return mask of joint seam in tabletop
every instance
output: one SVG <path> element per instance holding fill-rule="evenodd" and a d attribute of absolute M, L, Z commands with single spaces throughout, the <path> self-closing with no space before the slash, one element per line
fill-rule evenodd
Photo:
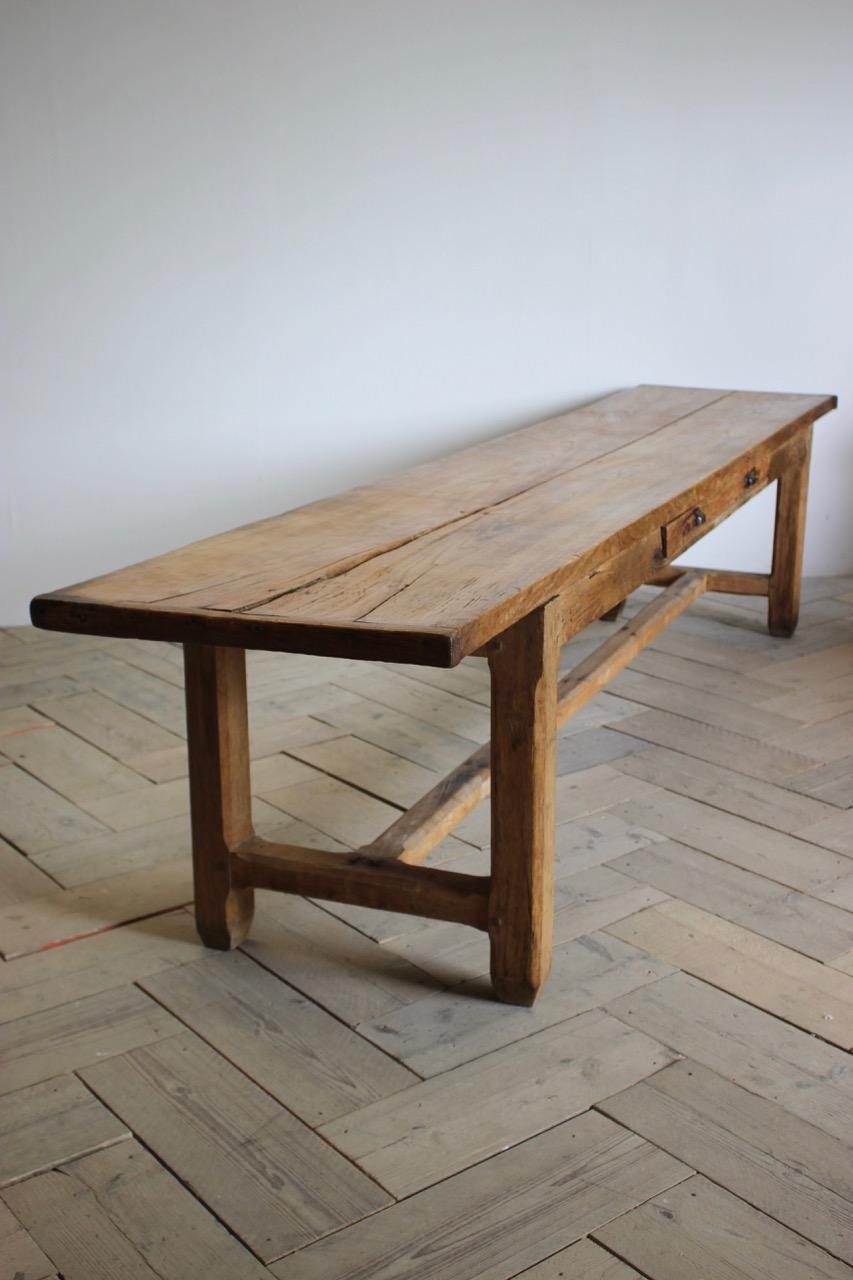
<path fill-rule="evenodd" d="M 456 527 L 462 525 L 498 508 L 522 495 L 530 493 L 559 477 L 569 473 L 586 464 L 578 463 L 532 483 L 494 502 L 485 504 L 456 518 L 442 522 L 370 552 L 361 559 L 354 559 L 344 562 L 338 561 L 328 567 L 328 571 L 320 571 L 313 579 L 241 606 L 231 611 L 240 613 L 254 610 L 262 605 L 269 604 L 321 582 L 326 582 L 388 552 L 397 550 L 432 534 L 454 532 Z M 701 410 L 695 408 L 649 431 L 636 439 L 645 441 L 655 434 L 685 420 Z M 623 443 L 596 456 L 595 462 L 608 457 L 624 448 Z M 731 396 L 734 392 L 726 391 L 700 408 L 705 409 Z M 388 601 L 384 601 L 380 605 L 375 605 L 363 616 L 366 617 Z M 410 586 L 409 582 L 390 595 L 387 599 Z M 239 581 L 242 574 L 222 584 Z M 181 597 L 162 597 L 163 600 Z"/>
<path fill-rule="evenodd" d="M 498 597 L 495 602 L 476 617 L 450 622 L 455 648 L 463 656 L 495 634 L 493 614 L 499 622 L 510 599 L 520 601 L 514 616 L 518 617 L 537 607 L 549 596 L 568 589 L 593 554 L 606 555 L 612 553 L 612 544 L 624 545 L 637 534 L 638 527 L 648 520 L 649 513 L 641 513 L 602 539 L 595 547 L 587 547 L 573 554 L 567 553 L 565 560 L 542 578 L 528 583 L 511 594 Z M 777 473 L 789 465 L 786 450 L 796 447 L 797 434 L 811 423 L 815 411 L 811 409 L 779 427 L 763 440 L 742 449 L 703 478 L 702 484 L 712 483 L 738 467 L 759 448 L 773 451 L 774 480 Z M 684 503 L 690 504 L 690 497 L 701 483 L 696 481 L 659 504 L 655 514 L 663 516 L 670 508 L 674 512 Z M 313 624 L 312 616 L 261 614 L 295 626 Z M 351 619 L 342 619 L 336 623 L 330 619 L 326 623 L 329 627 L 356 625 Z M 644 437 L 606 456 L 604 460 L 644 442 Z M 400 595 L 419 579 L 414 577 L 393 594 Z M 560 474 L 534 487 L 542 488 L 561 479 Z M 527 497 L 528 491 L 504 501 L 508 503 Z M 388 620 L 385 625 L 402 628 L 407 624 Z M 379 552 L 365 563 L 372 563 L 387 553 Z M 741 501 L 747 501 L 759 490 L 750 490 Z M 484 516 L 481 512 L 468 523 L 473 525 Z M 384 606 L 380 603 L 372 606 L 371 613 L 377 612 Z M 597 467 L 602 459 L 595 459 L 587 465 Z M 429 565 L 418 577 L 426 576 L 430 571 Z M 661 430 L 680 425 L 681 419 Z M 373 620 L 371 626 L 383 625 L 379 620 Z"/>
<path fill-rule="evenodd" d="M 323 585 L 354 571 L 337 604 L 334 586 L 328 611 L 323 592 L 317 600 L 303 583 L 263 599 L 298 598 L 301 604 L 283 616 L 254 603 L 203 601 L 181 608 L 166 602 L 186 595 L 135 600 L 132 593 L 111 601 L 103 588 L 91 595 L 58 592 L 36 599 L 33 608 L 34 621 L 50 628 L 195 641 L 252 648 L 265 648 L 424 662 L 428 665 L 452 666 L 553 594 L 567 590 L 590 563 L 594 552 L 603 557 L 637 533 L 638 524 L 648 524 L 677 506 L 699 486 L 698 474 L 683 468 L 677 497 L 659 485 L 654 497 L 658 505 L 644 513 L 627 509 L 620 532 L 605 525 L 595 532 L 596 546 L 566 547 L 566 559 L 557 567 L 554 546 L 545 558 L 542 577 L 536 577 L 529 564 L 519 568 L 519 585 L 513 594 L 512 579 L 496 581 L 479 601 L 457 569 L 447 584 L 444 605 L 431 620 L 426 602 L 420 599 L 432 580 L 430 566 L 422 567 L 423 552 L 416 551 L 412 558 L 375 546 L 368 554 L 336 559 L 333 575 L 327 579 L 328 566 L 308 580 Z M 648 468 L 650 454 L 642 447 L 651 438 L 731 401 L 737 425 L 731 432 L 735 454 L 720 462 L 723 443 L 729 439 L 727 410 L 717 408 L 711 424 L 721 433 L 712 471 L 705 473 L 703 483 L 714 483 L 755 449 L 784 448 L 803 426 L 830 409 L 832 397 L 777 397 L 770 393 L 725 392 L 708 394 L 706 402 L 569 469 L 561 468 L 551 475 L 447 524 L 435 526 L 437 537 L 422 531 L 398 542 L 428 549 L 431 540 L 438 546 L 436 591 L 441 591 L 447 549 L 461 536 L 460 555 L 472 555 L 471 574 L 477 569 L 476 538 L 465 531 L 485 518 L 484 538 L 490 537 L 489 513 L 519 500 L 518 519 L 524 527 L 526 496 L 592 466 L 588 481 L 608 484 L 608 461 L 624 454 L 626 475 L 638 466 Z M 405 596 L 423 576 L 427 580 L 400 610 L 400 621 L 376 617 L 395 596 Z M 574 411 L 530 428 L 559 424 L 561 431 Z M 631 412 L 621 418 L 621 431 L 638 414 Z M 383 597 L 377 600 L 385 574 L 391 577 Z M 780 422 L 790 400 L 794 418 Z M 753 433 L 763 425 L 771 432 L 762 439 Z M 407 565 L 421 572 L 404 581 Z M 169 561 L 168 555 L 144 564 Z M 279 518 L 256 522 L 263 527 Z M 523 438 L 526 428 L 510 435 Z M 367 578 L 356 573 L 364 564 Z M 94 583 L 111 581 L 109 574 Z M 365 589 L 369 598 L 358 601 Z"/>
<path fill-rule="evenodd" d="M 687 388 L 674 388 L 641 386 L 623 390 L 566 411 L 546 420 L 512 430 L 505 435 L 491 438 L 454 454 L 455 457 L 484 453 L 487 457 L 489 449 L 525 434 L 529 430 L 544 429 L 578 412 L 582 413 L 616 397 L 638 391 L 679 391 L 697 393 L 697 389 Z M 363 485 L 347 492 L 351 494 L 368 494 L 388 488 L 393 490 L 394 485 L 401 479 L 414 474 L 424 467 L 429 468 L 446 459 L 441 458 L 390 476 L 371 485 Z M 232 530 L 230 534 L 242 534 L 265 527 L 276 522 L 282 514 L 293 514 L 292 511 L 269 517 L 265 517 Z M 243 581 L 247 575 L 243 572 L 206 584 L 205 590 L 215 589 L 220 586 Z M 180 591 L 173 595 L 162 595 L 153 597 L 147 601 L 136 601 L 136 603 L 161 603 L 172 598 L 180 599 L 195 592 Z M 88 581 L 70 585 L 64 590 L 67 596 L 76 597 L 78 588 L 90 585 Z M 182 552 L 196 549 L 210 543 L 211 539 L 207 538 L 178 549 Z M 139 569 L 162 560 L 163 556 L 156 556 L 131 566 L 132 569 Z M 732 394 L 729 390 L 715 393 L 708 391 L 714 398 L 704 403 L 713 404 L 718 400 Z M 338 557 L 332 564 L 340 564 L 342 559 L 347 559 L 354 563 L 360 558 L 356 556 Z M 348 496 L 345 494 L 338 494 L 326 499 L 319 499 L 319 505 L 326 502 L 334 502 L 336 498 Z M 318 503 L 310 503 L 307 508 L 298 508 L 304 510 L 316 507 Z M 426 531 L 421 530 L 412 536 L 416 538 Z M 440 522 L 434 526 L 437 530 L 442 527 Z M 368 557 L 377 552 L 367 552 Z M 669 422 L 680 420 L 676 417 Z M 102 581 L 101 577 L 92 581 Z M 653 432 L 660 428 L 651 428 Z M 112 577 L 110 573 L 104 577 Z"/>

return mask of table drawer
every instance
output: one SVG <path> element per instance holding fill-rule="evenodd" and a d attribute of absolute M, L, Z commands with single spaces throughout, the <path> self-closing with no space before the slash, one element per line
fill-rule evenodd
<path fill-rule="evenodd" d="M 668 561 L 674 559 L 685 549 L 704 535 L 711 528 L 769 482 L 768 462 L 766 458 L 748 463 L 742 468 L 718 481 L 698 498 L 697 502 L 680 513 L 660 529 L 663 556 Z"/>

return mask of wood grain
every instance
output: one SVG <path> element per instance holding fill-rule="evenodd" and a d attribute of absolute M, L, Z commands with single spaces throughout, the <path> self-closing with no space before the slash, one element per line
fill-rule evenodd
<path fill-rule="evenodd" d="M 800 834 L 806 839 L 814 839 L 807 833 L 811 827 L 835 816 L 837 812 L 831 805 L 793 791 L 786 787 L 749 777 L 735 769 L 698 760 L 664 747 L 654 747 L 627 757 L 613 766 L 620 771 L 679 794 L 788 834 Z M 814 843 L 827 843 L 817 838 Z"/>
<path fill-rule="evenodd" d="M 17 898 L 0 908 L 0 937 L 13 958 L 0 965 L 0 1014 L 14 1070 L 51 1074 L 0 1096 L 0 1163 L 31 1200 L 27 1225 L 0 1209 L 0 1277 L 125 1274 L 112 1251 L 162 1278 L 265 1275 L 264 1265 L 217 1214 L 233 1211 L 242 1230 L 262 1232 L 289 1212 L 310 1242 L 270 1265 L 294 1277 L 365 1275 L 597 1277 L 757 1274 L 775 1280 L 798 1260 L 817 1276 L 827 1257 L 851 1271 L 850 985 L 853 981 L 850 766 L 845 751 L 851 666 L 849 579 L 805 583 L 799 638 L 786 641 L 765 635 L 762 597 L 706 595 L 632 662 L 623 691 L 659 705 L 680 732 L 666 747 L 615 729 L 641 710 L 638 700 L 601 693 L 567 723 L 557 793 L 554 958 L 550 982 L 532 1010 L 497 1002 L 488 985 L 489 936 L 468 926 L 260 890 L 255 934 L 238 953 L 206 957 L 183 902 L 189 897 L 186 833 L 167 815 L 185 775 L 179 646 L 0 632 L 0 736 L 53 733 L 35 699 L 69 735 L 137 772 L 145 783 L 126 792 L 87 793 L 70 750 L 52 777 L 75 801 L 6 762 L 16 834 L 0 848 L 0 878 Z M 491 696 L 484 658 L 451 669 L 396 667 L 387 707 L 380 666 L 360 697 L 334 680 L 357 684 L 370 670 L 360 661 L 256 652 L 248 655 L 256 791 L 281 792 L 321 776 L 337 784 L 305 793 L 305 814 L 334 828 L 343 842 L 256 800 L 256 828 L 271 842 L 347 854 L 347 836 L 374 831 L 478 745 L 459 733 L 465 701 L 481 715 Z M 660 1194 L 639 1169 L 628 1200 L 601 1186 L 610 1159 L 573 1160 L 568 1147 L 553 1157 L 553 1180 L 532 1184 L 524 1160 L 555 1132 L 576 1133 L 589 1114 L 558 1119 L 589 1103 L 647 1150 L 656 1148 L 734 1198 L 716 1207 L 702 1194 L 685 1196 L 677 1219 L 651 1218 L 653 1252 L 624 1261 L 588 1235 L 613 1230 Z M 315 1125 L 365 1125 L 366 1160 L 387 1161 L 392 1177 L 440 1179 L 395 1205 L 353 1207 L 354 1224 L 328 1229 L 324 1196 L 303 1178 L 317 1158 L 348 1159 L 320 1137 L 311 1150 L 294 1109 Z M 170 1066 L 123 1117 L 116 1092 L 103 1100 L 67 1070 L 86 1076 L 184 1039 L 199 1047 L 204 1067 Z M 485 877 L 491 850 L 487 805 L 428 855 L 432 867 Z M 564 648 L 559 669 L 567 673 L 619 628 L 598 622 Z M 669 1065 L 632 1079 L 624 1040 L 664 1045 Z M 143 1018 L 110 1002 L 131 990 L 165 1021 L 150 1046 Z M 596 581 L 585 568 L 574 599 L 584 611 Z M 616 586 L 620 551 L 601 568 L 607 591 Z M 74 1195 L 54 1205 L 51 1166 Z M 337 1168 L 353 1201 L 352 1177 L 371 1176 L 345 1162 Z M 632 619 L 657 588 L 629 598 L 623 618 Z M 625 754 L 595 767 L 612 738 Z M 485 1144 L 514 1145 L 483 1158 Z M 365 1124 L 375 1112 L 376 1149 Z"/>
<path fill-rule="evenodd" d="M 689 1175 L 686 1166 L 601 1116 L 587 1113 L 443 1182 L 275 1264 L 271 1269 L 278 1280 L 399 1280 L 417 1273 L 419 1280 L 468 1280 L 475 1276 L 506 1280 L 582 1237 L 597 1226 Z"/>
<path fill-rule="evenodd" d="M 62 1194 L 53 1184 L 46 1188 L 39 1178 L 28 1184 L 29 1196 L 21 1195 L 17 1206 L 56 1257 L 65 1276 L 89 1275 L 88 1266 L 107 1264 L 109 1256 L 101 1251 L 119 1236 L 124 1238 L 160 1280 L 262 1280 L 269 1275 L 253 1255 L 137 1142 L 131 1141 L 76 1161 L 63 1169 L 66 1201 L 57 1199 Z M 48 1201 L 56 1196 L 60 1218 L 65 1213 L 64 1230 L 58 1230 L 57 1218 L 42 1220 L 40 1193 L 45 1189 Z"/>
<path fill-rule="evenodd" d="M 555 947 L 551 980 L 531 1012 L 495 1001 L 485 975 L 471 977 L 488 966 L 488 954 L 484 947 L 477 957 L 467 943 L 452 946 L 443 929 L 429 954 L 430 939 L 422 931 L 414 935 L 405 951 L 434 973 L 436 981 L 443 979 L 455 985 L 358 1025 L 360 1032 L 423 1076 L 435 1075 L 590 1010 L 636 988 L 655 981 L 672 971 L 669 965 L 603 932 L 588 934 Z"/>
<path fill-rule="evenodd" d="M 440 780 L 438 775 L 431 770 L 351 735 L 345 734 L 323 742 L 289 748 L 291 754 L 333 778 L 352 786 L 390 804 L 408 807 L 412 805 Z M 256 792 L 261 793 L 261 787 L 253 787 Z"/>
<path fill-rule="evenodd" d="M 382 948 L 321 907 L 294 896 L 259 891 L 260 907 L 250 939 L 243 944 L 243 951 L 346 1023 L 354 1025 L 389 1013 L 415 1000 L 435 987 L 428 974 L 386 948 Z"/>
<path fill-rule="evenodd" d="M 203 953 L 192 919 L 184 910 L 160 913 L 127 926 L 115 928 L 76 940 L 72 946 L 50 948 L 18 958 L 12 963 L 0 965 L 0 1021 L 10 1021 L 116 987 L 121 987 L 164 969 L 199 959 Z"/>
<path fill-rule="evenodd" d="M 782 1105 L 785 1109 L 848 1143 L 853 1139 L 853 1064 L 848 1053 L 827 1044 L 689 976 L 680 973 L 608 1003 L 607 1009 L 614 1015 L 750 1091 Z"/>
<path fill-rule="evenodd" d="M 588 1237 L 567 1249 L 560 1250 L 550 1258 L 523 1272 L 519 1280 L 587 1280 L 641 1280 L 639 1273 L 599 1246 Z"/>
<path fill-rule="evenodd" d="M 619 1089 L 615 1081 L 640 1079 L 672 1061 L 672 1054 L 649 1037 L 632 1031 L 617 1021 L 597 1012 L 580 1015 L 322 1126 L 319 1132 L 400 1199 L 587 1110 L 593 1102 Z M 535 1097 L 529 1096 L 528 1080 L 534 1073 L 538 1083 Z"/>
<path fill-rule="evenodd" d="M 14 1216 L 6 1205 L 0 1199 L 0 1280 L 56 1280 L 56 1273 L 52 1263 L 45 1255 L 18 1219 Z"/>
<path fill-rule="evenodd" d="M 37 866 L 4 840 L 0 839 L 0 890 L 4 902 L 8 904 L 49 893 L 58 890 L 57 884 Z"/>
<path fill-rule="evenodd" d="M 847 1147 L 835 1138 L 797 1118 L 773 1102 L 758 1097 L 694 1062 L 682 1061 L 598 1105 L 605 1114 L 673 1154 L 717 1183 L 839 1258 L 853 1261 L 853 1176 Z"/>
<path fill-rule="evenodd" d="M 56 1077 L 0 1097 L 0 1185 L 17 1181 L 129 1136 L 128 1130 L 73 1076 Z"/>
<path fill-rule="evenodd" d="M 108 877 L 58 895 L 54 892 L 0 908 L 0 947 L 7 959 L 28 954 L 148 917 L 188 903 L 192 900 L 192 878 L 187 859 L 181 858 L 112 877 Z"/>
<path fill-rule="evenodd" d="M 670 838 L 775 881 L 807 892 L 848 873 L 850 859 L 702 803 L 661 790 L 649 791 L 646 796 L 614 805 L 614 812 L 636 826 L 645 826 Z"/>
<path fill-rule="evenodd" d="M 610 933 L 750 1003 L 842 1047 L 853 1048 L 853 982 L 812 959 L 739 926 L 681 902 L 671 900 L 607 926 Z"/>
<path fill-rule="evenodd" d="M 111 990 L 3 1024 L 0 1028 L 0 1092 L 6 1094 L 65 1072 L 76 1070 L 88 1064 L 174 1034 L 181 1030 L 180 1023 L 137 988 L 128 986 Z"/>
<path fill-rule="evenodd" d="M 792 718 L 755 705 L 752 701 L 745 703 L 719 693 L 707 694 L 670 681 L 635 671 L 624 671 L 610 685 L 612 693 L 648 707 L 664 711 L 761 741 L 778 738 L 781 744 L 785 744 L 785 736 L 799 729 L 799 722 Z"/>
<path fill-rule="evenodd" d="M 332 655 L 452 665 L 624 548 L 626 529 L 636 538 L 667 525 L 702 499 L 709 527 L 756 490 L 745 486 L 745 471 L 759 469 L 761 487 L 802 459 L 802 438 L 814 420 L 834 407 L 833 397 L 637 388 L 564 416 L 389 479 L 220 536 L 32 602 L 33 620 L 49 628 L 237 646 L 299 650 Z"/>
<path fill-rule="evenodd" d="M 709 911 L 721 918 L 737 921 L 746 914 L 784 896 L 787 891 L 783 885 L 675 841 L 665 840 L 645 845 L 613 859 L 608 865 L 643 885 L 655 887 L 664 894 Z"/>
<path fill-rule="evenodd" d="M 8 735 L 0 739 L 0 752 L 31 775 L 37 778 L 73 802 L 83 804 L 89 799 L 145 788 L 148 784 L 136 773 L 99 750 L 90 746 L 58 726 L 49 726 L 36 732 Z"/>
<path fill-rule="evenodd" d="M 762 742 L 706 723 L 661 711 L 647 711 L 614 724 L 614 729 L 710 763 L 736 769 L 745 774 L 768 782 L 785 783 L 791 776 L 814 767 L 808 756 L 782 746 Z"/>
<path fill-rule="evenodd" d="M 10 842 L 30 855 L 62 845 L 66 841 L 78 840 L 104 833 L 108 828 L 14 764 L 0 765 L 0 832 Z"/>
<path fill-rule="evenodd" d="M 684 1274 L 738 1275 L 747 1280 L 763 1280 L 771 1275 L 776 1280 L 849 1280 L 850 1268 L 796 1234 L 700 1176 L 695 1177 L 595 1232 L 595 1238 L 655 1280 L 683 1280 Z"/>
<path fill-rule="evenodd" d="M 148 753 L 176 749 L 186 749 L 183 739 L 134 711 L 120 705 L 101 692 L 91 691 L 68 697 L 41 698 L 35 704 L 42 714 L 102 751 L 131 767 L 135 767 Z"/>
<path fill-rule="evenodd" d="M 214 956 L 139 980 L 144 990 L 308 1124 L 319 1125 L 415 1083 L 415 1076 L 268 972 L 241 954 Z"/>
<path fill-rule="evenodd" d="M 400 815 L 397 808 L 331 777 L 318 776 L 308 780 L 263 792 L 265 799 L 286 813 L 305 822 L 335 839 L 353 847 L 367 845 Z"/>
<path fill-rule="evenodd" d="M 104 1213 L 93 1193 L 63 1172 L 52 1171 L 5 1191 L 5 1200 L 24 1223 L 32 1222 L 37 1231 L 39 1240 L 56 1264 L 62 1267 L 62 1275 L 73 1280 L 78 1276 L 93 1280 L 113 1280 L 118 1275 L 132 1280 L 157 1280 L 157 1274 L 145 1261 L 122 1232 Z"/>
<path fill-rule="evenodd" d="M 241 1073 L 190 1033 L 183 1033 L 154 1046 L 101 1063 L 82 1072 L 83 1079 L 171 1170 L 265 1262 L 375 1211 L 389 1201 L 386 1194 Z"/>

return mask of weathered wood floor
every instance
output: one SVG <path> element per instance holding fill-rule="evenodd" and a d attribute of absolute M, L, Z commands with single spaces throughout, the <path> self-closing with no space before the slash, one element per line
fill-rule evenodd
<path fill-rule="evenodd" d="M 510 1280 L 686 1280 L 833 1280 L 853 1273 L 853 577 L 807 582 L 801 628 L 792 642 L 768 637 L 760 600 L 705 597 L 563 730 L 559 746 L 557 946 L 549 988 L 532 1011 L 497 1004 L 488 996 L 486 937 L 461 927 L 262 893 L 250 941 L 234 954 L 204 953 L 191 919 L 181 653 L 171 646 L 64 637 L 12 627 L 0 633 L 0 1150 L 0 1279 L 159 1280 Z M 488 670 L 475 659 L 450 672 L 258 654 L 250 658 L 256 823 L 263 832 L 333 848 L 370 839 L 488 735 Z M 487 866 L 488 813 L 481 807 L 431 857 L 461 871 Z M 567 667 L 592 647 L 589 632 L 565 652 Z"/>

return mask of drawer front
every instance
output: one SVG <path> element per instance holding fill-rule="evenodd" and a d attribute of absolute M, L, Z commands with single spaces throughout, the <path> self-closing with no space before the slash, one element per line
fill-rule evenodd
<path fill-rule="evenodd" d="M 668 561 L 675 558 L 750 497 L 768 484 L 770 480 L 767 456 L 750 461 L 741 469 L 715 482 L 711 488 L 699 497 L 697 503 L 683 511 L 661 528 L 661 539 L 663 558 Z"/>

